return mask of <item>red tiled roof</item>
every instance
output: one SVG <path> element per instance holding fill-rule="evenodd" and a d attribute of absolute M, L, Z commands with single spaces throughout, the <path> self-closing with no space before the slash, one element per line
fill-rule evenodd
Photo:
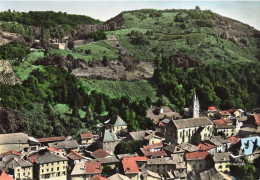
<path fill-rule="evenodd" d="M 96 175 L 88 179 L 91 180 L 107 180 L 107 178 L 105 178 L 99 175 Z"/>
<path fill-rule="evenodd" d="M 82 133 L 84 134 L 80 134 L 82 140 L 83 139 L 88 139 L 93 137 L 92 133 Z"/>
<path fill-rule="evenodd" d="M 40 138 L 36 139 L 40 142 L 44 142 L 57 141 L 62 141 L 66 140 L 66 137 L 64 136 L 60 136 L 58 137 L 54 137 Z"/>
<path fill-rule="evenodd" d="M 226 120 L 224 119 L 220 119 L 216 120 L 213 120 L 213 121 L 216 126 L 221 125 L 227 125 Z"/>
<path fill-rule="evenodd" d="M 216 147 L 217 146 L 210 144 L 206 143 L 202 143 L 197 146 L 200 150 L 205 151 L 207 151 Z"/>
<path fill-rule="evenodd" d="M 208 111 L 217 111 L 217 108 L 213 106 L 210 106 L 208 109 Z"/>
<path fill-rule="evenodd" d="M 260 125 L 260 113 L 256 114 L 255 112 L 253 115 L 256 123 L 259 127 Z"/>
<path fill-rule="evenodd" d="M 163 122 L 159 120 L 157 124 L 158 127 L 164 127 L 166 126 L 162 123 Z"/>
<path fill-rule="evenodd" d="M 149 149 L 141 148 L 140 148 L 142 152 L 144 155 L 145 156 L 152 156 L 156 157 L 167 156 L 166 152 L 164 151 L 166 150 L 158 151 L 149 151 Z"/>
<path fill-rule="evenodd" d="M 38 153 L 34 153 L 36 154 L 31 155 L 29 158 L 32 164 L 33 163 L 34 163 L 36 158 L 41 155 Z"/>
<path fill-rule="evenodd" d="M 185 156 L 187 160 L 205 159 L 208 155 L 208 152 L 207 151 L 201 152 L 196 151 L 198 152 L 186 153 Z"/>
<path fill-rule="evenodd" d="M 85 170 L 86 174 L 99 174 L 103 171 L 102 170 L 101 162 L 85 162 Z"/>
<path fill-rule="evenodd" d="M 234 108 L 226 110 L 230 113 L 233 113 L 238 110 Z"/>
<path fill-rule="evenodd" d="M 0 172 L 0 180 L 14 180 L 11 176 L 7 175 L 3 169 L 1 169 Z"/>
<path fill-rule="evenodd" d="M 155 143 L 151 145 L 143 146 L 143 148 L 147 149 L 158 148 L 163 147 L 163 143 L 161 142 L 157 143 Z"/>
<path fill-rule="evenodd" d="M 232 120 L 228 119 L 216 119 L 218 120 L 213 120 L 213 121 L 216 126 L 223 125 L 228 125 L 228 123 L 232 123 Z"/>
<path fill-rule="evenodd" d="M 229 115 L 231 114 L 227 111 L 220 111 L 220 114 L 223 115 Z"/>
<path fill-rule="evenodd" d="M 236 144 L 240 139 L 240 138 L 232 136 L 227 139 L 231 141 L 232 141 L 233 144 Z"/>
<path fill-rule="evenodd" d="M 148 160 L 147 157 L 124 157 L 122 161 L 123 166 L 125 174 L 130 173 L 139 173 L 139 169 L 137 164 L 136 161 L 146 161 Z"/>
<path fill-rule="evenodd" d="M 68 157 L 74 160 L 84 159 L 84 158 L 81 154 L 77 152 L 72 150 L 68 155 Z"/>
<path fill-rule="evenodd" d="M 4 157 L 11 154 L 20 155 L 21 157 L 22 153 L 15 150 L 12 150 L 1 154 L 2 156 L 3 157 Z"/>
<path fill-rule="evenodd" d="M 92 153 L 91 155 L 96 158 L 104 158 L 110 155 L 107 151 L 102 149 L 99 149 L 93 152 Z"/>
<path fill-rule="evenodd" d="M 56 151 L 59 152 L 61 151 L 57 148 L 52 147 L 48 147 L 46 148 L 50 151 L 54 151 L 52 152 Z"/>

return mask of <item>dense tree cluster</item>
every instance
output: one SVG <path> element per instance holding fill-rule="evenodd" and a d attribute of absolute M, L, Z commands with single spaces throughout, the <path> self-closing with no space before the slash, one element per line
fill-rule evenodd
<path fill-rule="evenodd" d="M 143 33 L 136 31 L 132 30 L 131 33 L 128 34 L 128 35 L 130 38 L 132 44 L 139 45 L 149 45 L 149 40 L 147 40 Z"/>
<path fill-rule="evenodd" d="M 154 76 L 162 93 L 170 99 L 172 103 L 176 105 L 180 109 L 182 109 L 190 104 L 193 91 L 196 90 L 202 104 L 202 108 L 206 108 L 208 106 L 213 105 L 224 109 L 236 107 L 243 108 L 250 110 L 260 106 L 260 94 L 259 96 L 260 89 L 260 63 L 236 64 L 224 64 L 214 65 L 216 64 L 194 68 L 176 68 L 173 61 L 169 58 L 164 57 L 156 60 L 156 65 L 157 67 L 155 71 Z"/>
<path fill-rule="evenodd" d="M 40 102 L 42 103 L 47 102 L 50 104 L 67 104 L 74 109 L 73 115 L 69 121 L 64 120 L 50 110 L 52 108 L 45 108 L 49 112 L 42 112 L 47 116 L 40 118 L 41 114 L 35 119 L 43 119 L 37 123 L 32 123 L 30 129 L 33 135 L 37 136 L 44 136 L 43 134 L 39 134 L 38 130 L 44 128 L 41 132 L 47 133 L 44 135 L 60 135 L 69 132 L 73 135 L 77 132 L 79 128 L 84 128 L 81 121 L 78 120 L 78 109 L 80 108 L 87 107 L 97 114 L 101 114 L 107 111 L 109 112 L 108 116 L 103 118 L 106 120 L 115 115 L 119 115 L 127 122 L 129 130 L 147 129 L 153 125 L 153 122 L 148 118 L 146 118 L 146 110 L 151 104 L 149 98 L 145 101 L 139 101 L 130 102 L 129 98 L 123 97 L 120 99 L 111 99 L 110 97 L 95 91 L 89 92 L 82 88 L 75 76 L 60 68 L 50 67 L 49 66 L 41 70 L 34 70 L 29 78 L 20 85 L 13 86 L 4 84 L 0 84 L 0 94 L 5 94 L 1 98 L 0 104 L 6 107 L 10 107 L 14 109 L 30 108 L 31 102 Z M 83 121 L 89 126 L 96 124 L 88 122 L 94 120 L 90 112 L 88 118 Z M 74 123 L 72 124 L 65 124 L 67 123 Z"/>
<path fill-rule="evenodd" d="M 38 35 L 42 38 L 62 38 L 68 33 L 76 29 L 77 25 L 84 24 L 96 24 L 101 22 L 90 17 L 82 15 L 73 15 L 65 13 L 59 12 L 48 11 L 44 12 L 38 11 L 29 11 L 28 13 L 24 12 L 17 12 L 5 11 L 0 13 L 0 20 L 3 21 L 1 26 L 4 30 L 9 32 L 22 34 L 23 36 L 30 37 L 35 37 L 39 38 Z"/>
<path fill-rule="evenodd" d="M 21 60 L 27 55 L 31 52 L 30 51 L 25 44 L 18 42 L 12 42 L 5 45 L 0 46 L 0 59 L 11 60 L 12 60 L 16 59 Z"/>
<path fill-rule="evenodd" d="M 143 141 L 133 141 L 127 142 L 123 141 L 121 142 L 116 145 L 114 153 L 115 155 L 120 154 L 132 154 L 136 153 L 140 151 L 140 148 L 142 148 L 144 144 Z"/>
<path fill-rule="evenodd" d="M 106 39 L 106 35 L 104 31 L 103 31 L 97 30 L 99 31 L 93 32 L 90 34 L 90 38 L 94 40 L 95 41 L 101 40 L 105 40 Z"/>

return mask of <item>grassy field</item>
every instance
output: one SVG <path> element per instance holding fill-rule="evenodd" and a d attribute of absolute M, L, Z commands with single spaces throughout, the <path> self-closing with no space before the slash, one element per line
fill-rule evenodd
<path fill-rule="evenodd" d="M 23 81 L 27 79 L 32 71 L 36 69 L 40 69 L 44 67 L 40 66 L 32 65 L 32 63 L 36 61 L 36 60 L 44 57 L 44 53 L 40 51 L 36 50 L 37 51 L 33 51 L 28 55 L 27 56 L 24 61 L 19 63 L 19 65 L 14 62 L 16 61 L 11 61 L 13 65 L 13 67 L 15 71 L 19 78 Z"/>
<path fill-rule="evenodd" d="M 134 81 L 124 81 L 104 80 L 92 80 L 81 78 L 80 81 L 83 86 L 89 91 L 96 90 L 96 91 L 101 93 L 101 92 L 113 98 L 119 98 L 123 96 L 127 96 L 128 97 L 132 100 L 145 100 L 149 96 L 154 103 L 158 98 L 156 96 L 156 89 L 153 87 L 151 85 L 148 81 L 144 80 Z"/>
<path fill-rule="evenodd" d="M 49 52 L 51 54 L 57 53 L 63 56 L 67 56 L 69 54 L 77 58 L 83 59 L 87 61 L 94 60 L 102 60 L 104 55 L 105 56 L 106 56 L 108 60 L 117 60 L 119 51 L 114 47 L 110 45 L 106 42 L 103 39 L 102 41 L 98 41 L 93 43 L 91 43 L 77 47 L 74 51 L 68 50 L 60 50 L 54 49 Z M 90 50 L 91 52 L 91 54 L 85 54 L 85 50 Z"/>

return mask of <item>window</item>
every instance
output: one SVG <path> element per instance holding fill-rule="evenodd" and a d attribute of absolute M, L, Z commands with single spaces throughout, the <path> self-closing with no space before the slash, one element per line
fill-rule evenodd
<path fill-rule="evenodd" d="M 18 169 L 18 173 L 20 170 L 21 169 Z"/>
<path fill-rule="evenodd" d="M 57 176 L 60 176 L 60 172 L 59 173 L 58 171 Z"/>
<path fill-rule="evenodd" d="M 200 165 L 200 169 L 202 167 L 201 163 Z"/>
<path fill-rule="evenodd" d="M 180 132 L 180 137 L 182 137 L 182 132 Z"/>
<path fill-rule="evenodd" d="M 63 161 L 63 164 L 65 164 L 65 161 Z"/>
<path fill-rule="evenodd" d="M 25 172 L 24 171 L 23 176 L 25 176 Z"/>
<path fill-rule="evenodd" d="M 226 168 L 228 168 L 228 164 L 226 164 Z"/>
<path fill-rule="evenodd" d="M 189 132 L 187 131 L 186 131 L 186 135 L 187 137 Z"/>
<path fill-rule="evenodd" d="M 44 169 L 42 169 L 42 174 L 44 171 Z"/>
<path fill-rule="evenodd" d="M 20 173 L 18 173 L 17 176 L 20 177 Z"/>
<path fill-rule="evenodd" d="M 28 175 L 30 175 L 30 172 L 28 172 Z"/>
<path fill-rule="evenodd" d="M 219 165 L 219 169 L 222 169 L 222 165 Z"/>
<path fill-rule="evenodd" d="M 57 171 L 59 171 L 59 167 L 57 167 Z"/>
<path fill-rule="evenodd" d="M 47 173 L 49 171 L 48 167 L 47 169 Z"/>
<path fill-rule="evenodd" d="M 53 171 L 53 168 L 51 168 L 51 171 Z"/>

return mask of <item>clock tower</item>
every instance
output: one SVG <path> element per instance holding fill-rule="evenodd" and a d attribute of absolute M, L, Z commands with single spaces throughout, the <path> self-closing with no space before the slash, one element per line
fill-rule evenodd
<path fill-rule="evenodd" d="M 193 118 L 195 118 L 199 117 L 200 109 L 200 107 L 198 97 L 197 97 L 195 92 L 194 91 L 193 101 L 193 105 L 192 110 L 193 108 Z"/>

